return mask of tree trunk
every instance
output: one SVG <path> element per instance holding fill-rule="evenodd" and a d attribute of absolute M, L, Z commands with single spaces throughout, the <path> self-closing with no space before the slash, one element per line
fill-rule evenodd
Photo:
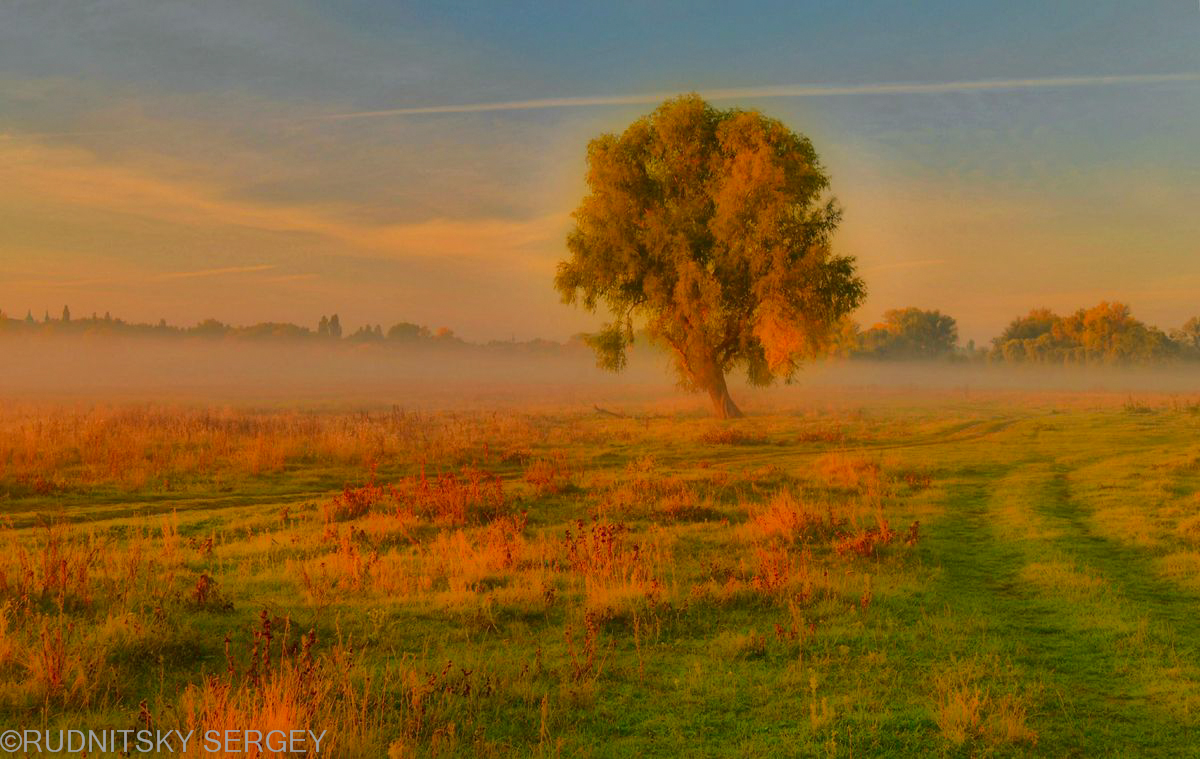
<path fill-rule="evenodd" d="M 714 379 L 707 389 L 713 406 L 714 414 L 721 419 L 740 418 L 744 416 L 740 409 L 735 404 L 729 394 L 724 374 L 718 370 Z"/>

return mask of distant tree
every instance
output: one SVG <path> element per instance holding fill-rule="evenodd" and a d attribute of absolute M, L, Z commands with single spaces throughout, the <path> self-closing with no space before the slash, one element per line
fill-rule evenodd
<path fill-rule="evenodd" d="M 588 144 L 588 194 L 574 213 L 575 225 L 566 242 L 571 257 L 559 264 L 555 284 L 564 301 L 594 311 L 602 302 L 613 320 L 587 339 L 602 368 L 618 371 L 626 365 L 626 350 L 634 338 L 634 320 L 644 321 L 647 334 L 671 351 L 682 388 L 707 392 L 717 417 L 742 416 L 727 390 L 726 373 L 742 366 L 752 384 L 767 385 L 777 378 L 791 378 L 805 360 L 823 352 L 835 325 L 861 302 L 865 291 L 851 257 L 833 255 L 829 242 L 841 216 L 834 201 L 822 198 L 830 183 L 808 138 L 754 111 L 717 110 L 694 94 L 665 101 L 654 113 L 633 123 L 620 135 L 605 134 Z"/>
<path fill-rule="evenodd" d="M 252 325 L 234 328 L 230 327 L 227 331 L 234 337 L 241 339 L 257 340 L 280 339 L 297 339 L 312 335 L 311 330 L 294 324 L 273 322 L 264 322 Z"/>
<path fill-rule="evenodd" d="M 71 319 L 71 314 L 68 306 L 64 305 L 62 312 L 62 321 L 65 323 L 70 323 Z"/>
<path fill-rule="evenodd" d="M 46 310 L 44 314 L 43 324 L 47 324 L 50 322 L 50 318 L 48 310 Z"/>
<path fill-rule="evenodd" d="M 200 323 L 190 330 L 193 334 L 206 337 L 221 337 L 227 335 L 231 329 L 227 325 L 215 319 L 209 318 Z"/>
<path fill-rule="evenodd" d="M 387 333 L 388 339 L 406 342 L 414 342 L 422 338 L 430 336 L 427 329 L 416 324 L 407 322 L 401 322 L 390 327 Z"/>
<path fill-rule="evenodd" d="M 1063 319 L 1046 308 L 1032 309 L 1027 315 L 1015 318 L 993 342 L 988 358 L 992 361 L 1048 363 L 1062 361 L 1065 354 L 1070 352 L 1073 345 L 1054 331 Z"/>
<path fill-rule="evenodd" d="M 383 339 L 382 329 L 368 324 L 361 327 L 349 336 L 348 340 L 356 342 L 372 342 Z"/>
<path fill-rule="evenodd" d="M 1026 359 L 1027 355 L 1024 341 L 1020 339 L 1013 339 L 993 347 L 991 358 L 1000 358 L 1007 362 L 1011 362 L 1015 363 L 1022 362 Z"/>
<path fill-rule="evenodd" d="M 858 323 L 848 316 L 840 320 L 828 339 L 826 349 L 826 355 L 837 358 L 845 358 L 854 355 L 861 348 L 862 332 Z"/>
<path fill-rule="evenodd" d="M 327 337 L 329 334 L 329 319 L 323 314 L 318 325 L 317 334 L 318 336 Z"/>
<path fill-rule="evenodd" d="M 957 347 L 958 336 L 956 320 L 936 310 L 911 308 L 886 310 L 883 321 L 864 333 L 861 339 L 861 353 L 879 358 L 900 359 L 921 359 L 936 358 L 951 355 Z"/>
<path fill-rule="evenodd" d="M 31 325 L 36 323 L 34 318 L 31 309 L 27 311 L 27 315 L 25 319 L 26 323 Z"/>
<path fill-rule="evenodd" d="M 1090 309 L 1082 309 L 1055 324 L 1054 335 L 1061 340 L 1068 341 L 1082 349 L 1084 360 L 1118 363 L 1151 359 L 1164 357 L 1170 350 L 1169 339 L 1157 329 L 1150 328 L 1132 317 L 1128 305 L 1116 302 L 1103 302 Z"/>
<path fill-rule="evenodd" d="M 1045 334 L 1051 333 L 1056 322 L 1059 321 L 1059 317 L 1049 310 L 1044 308 L 1031 310 L 1027 316 L 1015 318 L 994 342 L 1004 343 L 1014 339 L 1035 339 Z"/>
<path fill-rule="evenodd" d="M 1081 309 L 1066 317 L 1058 316 L 1044 309 L 1031 312 L 1028 316 L 1016 320 L 995 340 L 989 359 L 994 360 L 1058 364 L 1065 363 L 1142 363 L 1159 361 L 1179 354 L 1181 344 L 1156 328 L 1146 325 L 1132 316 L 1128 305 L 1116 302 L 1103 302 L 1089 309 Z"/>
<path fill-rule="evenodd" d="M 1172 331 L 1171 338 L 1178 343 L 1184 348 L 1191 351 L 1200 351 L 1200 316 L 1193 317 L 1183 324 L 1181 328 Z"/>
<path fill-rule="evenodd" d="M 342 327 L 340 323 L 339 316 L 335 313 L 330 318 L 328 324 L 328 333 L 330 337 L 337 339 L 342 337 Z"/>

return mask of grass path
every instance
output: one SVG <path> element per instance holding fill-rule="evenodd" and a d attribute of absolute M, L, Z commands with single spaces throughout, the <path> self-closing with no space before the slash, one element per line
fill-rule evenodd
<path fill-rule="evenodd" d="M 957 617 L 981 616 L 986 622 L 987 635 L 964 641 L 963 654 L 992 650 L 1021 669 L 1023 677 L 1042 686 L 1032 723 L 1041 735 L 1037 753 L 1047 755 L 1105 756 L 1168 755 L 1195 735 L 1198 685 L 1195 646 L 1200 640 L 1200 599 L 1158 576 L 1147 552 L 1116 542 L 1095 532 L 1087 506 L 1072 496 L 1072 482 L 1082 464 L 1120 478 L 1119 464 L 1105 470 L 1106 450 L 1082 440 L 1055 439 L 1035 445 L 1020 444 L 1016 462 L 1001 453 L 1006 443 L 994 439 L 953 455 L 965 463 L 945 499 L 946 514 L 931 532 L 929 560 L 944 569 L 941 587 L 933 596 L 945 602 Z"/>

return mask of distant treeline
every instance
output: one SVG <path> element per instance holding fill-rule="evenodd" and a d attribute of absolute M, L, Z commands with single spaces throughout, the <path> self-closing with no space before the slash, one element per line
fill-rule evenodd
<path fill-rule="evenodd" d="M 886 360 L 943 360 L 1056 365 L 1121 364 L 1148 364 L 1179 360 L 1200 360 L 1200 317 L 1195 317 L 1168 333 L 1135 319 L 1125 303 L 1106 302 L 1062 316 L 1045 309 L 1035 309 L 1013 320 L 988 348 L 960 344 L 956 319 L 939 311 L 911 308 L 888 310 L 882 321 L 866 329 L 848 319 L 829 341 L 829 355 L 843 358 Z M 581 334 L 564 343 L 547 340 L 466 342 L 444 327 L 433 329 L 410 322 L 398 322 L 385 330 L 381 325 L 363 325 L 345 335 L 338 315 L 322 316 L 315 329 L 290 323 L 268 322 L 240 327 L 209 319 L 191 327 L 127 322 L 107 314 L 74 319 L 66 306 L 57 319 L 46 313 L 40 321 L 31 313 L 16 319 L 0 311 L 0 336 L 22 335 L 55 336 L 114 336 L 310 342 L 314 344 L 408 346 L 548 353 L 590 353 Z M 638 348 L 649 350 L 644 338 L 638 338 Z"/>
<path fill-rule="evenodd" d="M 210 318 L 190 327 L 173 326 L 161 319 L 157 324 L 128 322 L 107 314 L 76 319 L 65 306 L 60 318 L 52 318 L 48 312 L 39 320 L 30 312 L 18 320 L 0 310 L 0 336 L 27 336 L 150 337 L 155 338 L 285 342 L 336 345 L 421 346 L 433 348 L 485 348 L 502 350 L 546 352 L 590 350 L 580 341 L 560 342 L 538 339 L 523 341 L 492 341 L 484 343 L 469 343 L 456 336 L 450 328 L 442 327 L 433 329 L 410 322 L 398 322 L 386 330 L 380 325 L 365 325 L 345 334 L 338 315 L 322 316 L 315 329 L 287 322 L 266 322 L 245 326 L 230 325 Z"/>
<path fill-rule="evenodd" d="M 1168 333 L 1135 319 L 1126 303 L 1102 302 L 1098 305 L 1063 316 L 1046 309 L 1035 309 L 1013 320 L 988 348 L 975 346 L 973 341 L 960 346 L 956 320 L 940 312 L 910 308 L 887 311 L 882 322 L 864 330 L 848 322 L 834 341 L 832 352 L 841 356 L 883 359 L 927 359 L 950 358 L 1001 363 L 1023 363 L 1053 365 L 1128 364 L 1147 364 L 1186 359 L 1200 360 L 1200 317 L 1193 317 L 1181 327 Z"/>

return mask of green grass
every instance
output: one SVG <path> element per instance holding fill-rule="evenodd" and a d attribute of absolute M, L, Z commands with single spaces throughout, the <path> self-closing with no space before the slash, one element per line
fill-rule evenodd
<path fill-rule="evenodd" d="M 508 426 L 481 417 L 463 443 L 423 456 L 418 448 L 377 458 L 379 482 L 398 482 L 419 472 L 457 472 L 470 463 L 501 477 L 509 511 L 528 514 L 517 538 L 480 517 L 463 526 L 394 513 L 408 502 L 386 497 L 361 518 L 327 524 L 321 515 L 343 485 L 368 482 L 367 468 L 315 455 L 260 476 L 180 473 L 167 491 L 153 481 L 133 489 L 116 481 L 69 484 L 42 496 L 13 481 L 0 507 L 11 525 L 0 593 L 6 624 L 0 639 L 0 723 L 5 727 L 134 727 L 143 703 L 157 725 L 187 724 L 189 685 L 195 697 L 207 673 L 240 695 L 239 714 L 252 714 L 265 697 L 243 675 L 262 610 L 299 633 L 312 629 L 327 691 L 302 701 L 302 718 L 330 729 L 333 755 L 391 755 L 748 756 L 1196 756 L 1200 710 L 1200 418 L 1187 407 L 1085 408 L 992 400 L 752 417 L 730 425 L 687 417 L 628 419 L 539 415 Z M 631 568 L 595 580 L 572 568 L 564 535 L 596 521 L 625 525 L 616 549 Z M 44 589 L 43 522 L 64 520 L 65 545 L 97 550 L 86 581 L 71 581 L 59 602 Z M 771 533 L 752 522 L 780 492 L 842 520 Z M 876 527 L 882 515 L 897 535 L 870 557 L 834 548 L 859 529 Z M 63 683 L 45 676 L 43 631 L 66 630 Z M 761 555 L 791 561 L 795 571 L 777 589 L 763 586 Z M 550 460 L 554 487 L 539 488 L 524 475 L 538 459 Z M 217 597 L 197 602 L 195 585 L 201 573 L 215 580 Z M 18 557 L 23 549 L 33 562 L 24 581 Z M 904 539 L 912 522 L 921 522 L 915 544 Z M 226 635 L 236 663 L 227 674 Z"/>

